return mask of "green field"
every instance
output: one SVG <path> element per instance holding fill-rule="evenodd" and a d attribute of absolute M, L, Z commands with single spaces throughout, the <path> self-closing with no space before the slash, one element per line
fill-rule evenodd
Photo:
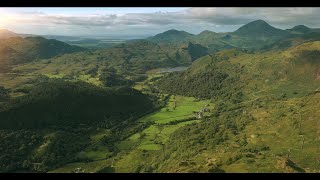
<path fill-rule="evenodd" d="M 169 122 L 174 121 L 180 120 L 192 117 L 194 117 L 193 111 L 199 111 L 204 108 L 205 108 L 205 105 L 209 104 L 210 106 L 210 102 L 211 101 L 207 100 L 200 101 L 195 98 L 191 97 L 175 96 L 177 97 L 171 96 L 169 101 L 166 107 L 163 108 L 158 112 L 152 114 L 140 119 L 141 122 L 148 122 L 152 121 L 158 124 L 164 124 Z M 176 102 L 176 107 L 174 110 L 174 102 Z"/>

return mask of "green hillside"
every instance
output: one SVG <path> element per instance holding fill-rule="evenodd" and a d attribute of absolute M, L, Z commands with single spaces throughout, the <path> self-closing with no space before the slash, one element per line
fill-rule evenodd
<path fill-rule="evenodd" d="M 65 43 L 55 40 L 50 40 L 40 37 L 31 37 L 21 38 L 17 37 L 19 38 L 11 38 L 3 40 L 2 40 L 0 44 L 2 50 L 6 52 L 5 50 L 9 51 L 8 54 L 4 54 L 4 56 L 16 57 L 14 56 L 17 55 L 19 56 L 12 60 L 12 64 L 23 63 L 33 61 L 41 59 L 45 59 L 60 55 L 67 53 L 77 52 L 79 51 L 83 51 L 84 49 L 75 46 L 71 46 Z M 23 58 L 22 60 L 19 58 Z M 7 50 L 10 49 L 11 51 Z"/>
<path fill-rule="evenodd" d="M 4 39 L 0 41 L 0 64 L 1 66 L 0 71 L 5 72 L 10 69 L 13 65 L 35 61 L 42 59 L 45 59 L 64 54 L 69 53 L 84 51 L 84 49 L 76 46 L 72 46 L 62 42 L 55 40 L 50 40 L 40 37 L 28 37 L 24 38 L 16 37 L 11 37 L 13 38 Z"/>
<path fill-rule="evenodd" d="M 182 95 L 190 93 L 194 96 L 200 97 L 215 98 L 215 110 L 211 117 L 195 126 L 187 126 L 178 130 L 171 137 L 167 147 L 160 160 L 157 171 L 176 172 L 196 172 L 200 171 L 213 172 L 317 172 L 319 167 L 315 150 L 320 148 L 315 142 L 317 135 L 317 128 L 312 126 L 315 122 L 314 117 L 318 116 L 317 106 L 319 95 L 319 73 L 320 61 L 317 61 L 317 55 L 320 51 L 320 41 L 298 45 L 282 52 L 278 51 L 273 51 L 261 54 L 240 54 L 236 56 L 227 51 L 216 54 L 216 56 L 228 55 L 229 59 L 219 61 L 209 56 L 197 60 L 189 70 L 178 75 L 170 75 L 159 81 L 159 87 L 166 92 Z M 234 71 L 238 75 L 238 79 L 230 83 L 222 83 L 227 82 L 228 78 L 221 78 L 221 73 L 227 74 L 223 77 L 234 77 Z M 206 80 L 201 81 L 202 73 L 206 73 Z M 189 91 L 184 91 L 184 83 L 188 84 Z M 226 97 L 223 92 L 234 92 Z M 213 64 L 219 68 L 211 68 Z M 301 154 L 308 154 L 306 158 Z M 219 93 L 216 99 L 215 93 Z"/>

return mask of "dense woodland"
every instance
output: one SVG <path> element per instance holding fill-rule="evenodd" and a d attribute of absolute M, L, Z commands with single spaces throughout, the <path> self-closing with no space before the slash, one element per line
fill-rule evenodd
<path fill-rule="evenodd" d="M 1 127 L 18 129 L 23 128 L 30 128 L 39 129 L 53 126 L 66 126 L 70 127 L 79 126 L 80 124 L 87 125 L 92 125 L 105 120 L 109 127 L 118 123 L 123 119 L 138 116 L 153 108 L 152 100 L 148 97 L 135 90 L 128 88 L 116 91 L 102 88 L 90 85 L 83 82 L 67 82 L 63 80 L 56 80 L 48 79 L 35 84 L 29 89 L 30 93 L 28 95 L 20 97 L 8 102 L 5 109 L 0 113 L 1 121 Z"/>
<path fill-rule="evenodd" d="M 6 89 L 1 88 L 1 96 L 2 100 L 6 100 L 2 107 L 0 114 L 1 134 L 1 151 L 4 152 L 1 157 L 1 171 L 4 172 L 22 169 L 29 169 L 42 172 L 65 164 L 69 162 L 79 161 L 76 155 L 84 148 L 90 144 L 89 133 L 96 128 L 110 128 L 117 132 L 122 132 L 122 129 L 127 127 L 139 117 L 156 109 L 157 105 L 153 97 L 149 97 L 135 90 L 128 87 L 123 87 L 115 89 L 97 87 L 83 82 L 70 82 L 63 80 L 48 79 L 44 77 L 40 77 L 33 86 L 23 92 L 29 92 L 24 96 L 10 100 L 8 100 L 8 93 Z M 105 141 L 112 145 L 112 139 L 122 137 L 114 134 Z M 50 135 L 44 135 L 49 132 L 53 133 Z M 44 145 L 48 142 L 48 146 Z"/>

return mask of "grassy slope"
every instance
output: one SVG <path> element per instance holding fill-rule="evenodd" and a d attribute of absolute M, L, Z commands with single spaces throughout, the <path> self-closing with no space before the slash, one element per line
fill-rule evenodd
<path fill-rule="evenodd" d="M 174 159 L 170 159 L 162 164 L 158 171 L 162 172 L 175 171 L 181 172 L 192 171 L 208 171 L 209 164 L 213 161 L 218 164 L 221 168 L 227 172 L 293 172 L 298 170 L 286 164 L 285 163 L 289 153 L 289 159 L 305 171 L 314 172 L 319 170 L 319 156 L 315 153 L 320 149 L 319 142 L 319 124 L 315 118 L 319 117 L 318 104 L 319 94 L 311 95 L 319 86 L 319 80 L 318 76 L 319 68 L 319 63 L 315 52 L 320 51 L 320 42 L 313 42 L 311 43 L 306 43 L 283 52 L 274 51 L 261 54 L 244 54 L 240 56 L 234 57 L 228 61 L 232 64 L 240 64 L 244 66 L 244 71 L 241 75 L 241 80 L 247 82 L 246 86 L 242 90 L 246 96 L 242 109 L 252 115 L 256 120 L 249 123 L 241 133 L 215 148 L 202 151 L 195 157 L 188 159 L 196 162 L 196 165 L 192 165 L 184 168 L 178 165 L 177 159 L 184 160 L 178 155 Z M 239 147 L 244 148 L 257 148 L 255 147 L 267 146 L 271 150 L 261 152 L 247 157 L 241 152 L 239 152 Z M 201 72 L 201 68 L 207 66 L 209 58 L 202 58 L 202 60 L 195 62 L 192 71 L 189 75 Z M 244 147 L 237 145 L 236 140 L 243 137 L 247 137 L 248 144 Z M 226 161 L 231 157 L 237 158 L 230 163 Z M 283 94 L 287 94 L 285 98 L 280 98 Z M 302 106 L 300 105 L 304 102 L 309 102 Z M 301 129 L 300 126 L 300 112 L 301 114 Z"/>
<path fill-rule="evenodd" d="M 191 117 L 194 117 L 193 112 L 193 111 L 197 111 L 201 110 L 204 106 L 204 105 L 209 103 L 209 101 L 201 101 L 197 102 L 195 98 L 189 97 L 178 96 L 174 99 L 172 96 L 170 99 L 167 106 L 159 111 L 149 115 L 141 119 L 142 122 L 151 121 L 155 122 L 158 124 L 162 124 Z M 177 106 L 175 110 L 173 108 L 174 101 L 176 101 L 176 106 Z M 168 109 L 169 111 L 166 110 Z"/>

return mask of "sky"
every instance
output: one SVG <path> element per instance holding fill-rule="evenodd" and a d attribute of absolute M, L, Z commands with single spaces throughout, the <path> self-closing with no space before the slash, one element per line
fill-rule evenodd
<path fill-rule="evenodd" d="M 183 30 L 194 34 L 198 34 L 204 30 L 208 30 L 216 32 L 230 32 L 235 30 L 243 25 L 252 21 L 260 19 L 264 20 L 272 26 L 283 29 L 292 28 L 293 26 L 302 24 L 314 28 L 320 27 L 320 8 L 220 8 L 198 8 L 183 7 L 179 8 L 0 8 L 0 28 L 7 29 L 19 33 L 43 35 L 87 36 L 104 36 L 108 37 L 135 36 L 150 36 L 172 29 Z"/>

